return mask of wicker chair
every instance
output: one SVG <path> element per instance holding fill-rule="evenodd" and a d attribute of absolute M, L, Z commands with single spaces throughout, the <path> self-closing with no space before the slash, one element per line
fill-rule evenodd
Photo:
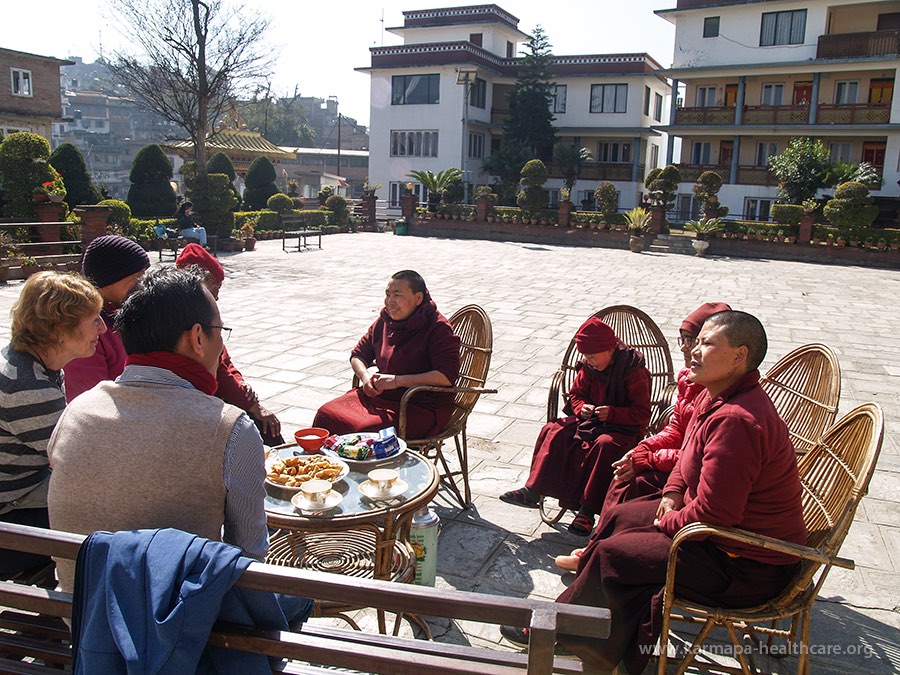
<path fill-rule="evenodd" d="M 710 664 L 695 661 L 699 648 L 716 625 L 725 628 L 731 638 L 740 663 L 740 669 L 717 664 L 709 670 L 751 674 L 750 664 L 739 637 L 739 633 L 768 635 L 770 643 L 776 637 L 786 637 L 794 653 L 800 652 L 797 673 L 801 675 L 809 672 L 809 640 L 812 605 L 831 567 L 836 566 L 852 569 L 854 562 L 837 556 L 861 499 L 865 495 L 879 455 L 883 438 L 883 412 L 877 404 L 871 403 L 856 407 L 822 436 L 798 462 L 801 481 L 804 518 L 809 534 L 806 547 L 741 530 L 695 523 L 682 528 L 674 538 L 669 557 L 660 642 L 659 675 L 666 673 L 668 633 L 671 619 L 704 624 L 677 670 L 679 675 L 690 665 L 703 668 Z M 790 586 L 764 605 L 743 609 L 727 609 L 705 606 L 679 598 L 674 593 L 676 554 L 679 546 L 686 541 L 705 538 L 711 535 L 798 556 L 801 560 L 800 570 Z M 790 618 L 790 628 L 777 628 L 775 621 Z M 672 615 L 674 608 L 686 614 Z"/>
<path fill-rule="evenodd" d="M 760 382 L 788 427 L 797 455 L 803 455 L 811 449 L 824 431 L 830 427 L 836 419 L 841 389 L 840 367 L 836 356 L 830 348 L 822 344 L 808 344 L 791 351 L 770 368 Z"/>
<path fill-rule="evenodd" d="M 643 311 L 629 305 L 617 305 L 602 309 L 593 315 L 610 325 L 623 343 L 641 352 L 651 376 L 651 416 L 650 429 L 658 431 L 656 421 L 662 419 L 666 409 L 670 414 L 674 396 L 677 390 L 674 375 L 673 363 L 668 343 L 658 325 Z M 547 421 L 552 422 L 558 418 L 562 403 L 567 397 L 576 373 L 576 366 L 580 358 L 573 336 L 566 350 L 560 368 L 552 377 L 548 399 Z M 541 500 L 541 517 L 547 524 L 554 524 L 560 520 L 565 511 L 551 508 Z"/>
<path fill-rule="evenodd" d="M 471 493 L 469 483 L 466 426 L 469 415 L 483 393 L 497 393 L 497 389 L 484 389 L 491 359 L 493 338 L 490 319 L 481 307 L 473 304 L 462 307 L 448 319 L 460 341 L 460 372 L 454 387 L 415 386 L 407 390 L 401 400 L 397 431 L 410 447 L 433 459 L 438 466 L 442 482 L 454 495 L 464 508 L 471 506 Z M 411 439 L 406 432 L 408 403 L 417 393 L 425 391 L 453 392 L 455 397 L 453 414 L 444 429 L 430 438 Z M 442 450 L 443 442 L 450 438 L 454 439 L 459 466 L 459 470 L 452 470 Z M 461 492 L 456 476 L 461 478 L 464 487 Z"/>

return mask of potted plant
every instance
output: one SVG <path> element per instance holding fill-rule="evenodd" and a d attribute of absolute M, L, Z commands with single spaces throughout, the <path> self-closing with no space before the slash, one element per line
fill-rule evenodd
<path fill-rule="evenodd" d="M 641 207 L 635 207 L 624 214 L 627 232 L 629 233 L 629 246 L 631 251 L 637 253 L 642 252 L 645 242 L 645 235 L 650 233 L 651 229 L 651 214 L 648 210 Z"/>
<path fill-rule="evenodd" d="M 402 217 L 397 219 L 394 223 L 394 234 L 402 236 L 407 234 L 408 230 L 408 221 Z"/>
<path fill-rule="evenodd" d="M 718 218 L 708 218 L 704 217 L 697 220 L 688 221 L 685 225 L 685 230 L 695 233 L 695 240 L 691 243 L 697 256 L 704 256 L 709 246 L 709 238 L 724 228 L 724 223 Z"/>
<path fill-rule="evenodd" d="M 250 222 L 246 222 L 241 226 L 240 231 L 243 242 L 243 247 L 245 251 L 254 251 L 257 240 L 254 236 L 254 227 Z"/>
<path fill-rule="evenodd" d="M 26 279 L 41 270 L 37 260 L 31 256 L 26 256 L 21 258 L 21 265 L 23 277 Z"/>

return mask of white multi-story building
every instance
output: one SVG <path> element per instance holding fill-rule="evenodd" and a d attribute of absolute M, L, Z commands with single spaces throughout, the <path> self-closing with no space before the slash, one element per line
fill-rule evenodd
<path fill-rule="evenodd" d="M 371 74 L 370 181 L 385 185 L 388 199 L 395 202 L 411 170 L 440 171 L 454 166 L 468 172 L 470 185 L 489 184 L 491 178 L 482 171 L 482 161 L 502 145 L 502 125 L 509 113 L 506 93 L 512 89 L 521 58 L 517 56 L 529 36 L 518 29 L 518 19 L 494 4 L 404 12 L 404 26 L 388 30 L 403 37 L 404 45 L 371 49 L 371 66 L 358 69 Z M 669 87 L 656 62 L 645 54 L 555 56 L 551 65 L 555 83 L 552 107 L 559 142 L 588 148 L 595 159 L 583 171 L 571 197 L 574 202 L 590 196 L 599 181 L 610 180 L 618 187 L 622 208 L 638 204 L 646 171 L 663 163 L 664 139 L 651 125 L 667 123 Z M 553 203 L 564 183 L 560 167 L 550 165 L 551 178 L 547 185 Z M 419 185 L 415 187 L 419 198 L 425 198 Z M 466 105 L 466 78 L 470 94 Z"/>
<path fill-rule="evenodd" d="M 767 220 L 778 191 L 768 169 L 768 158 L 783 151 L 793 137 L 821 138 L 835 160 L 856 164 L 864 161 L 873 164 L 884 176 L 884 188 L 873 195 L 895 196 L 900 172 L 900 103 L 893 97 L 900 59 L 900 2 L 853 0 L 755 0 L 678 0 L 676 8 L 656 11 L 676 26 L 673 66 L 664 73 L 673 79 L 673 106 L 670 125 L 657 128 L 670 134 L 667 161 L 679 164 L 683 181 L 677 209 L 684 215 L 696 210 L 691 194 L 692 181 L 704 170 L 714 170 L 725 180 L 719 198 L 733 216 Z M 680 154 L 674 150 L 673 137 L 681 138 Z"/>

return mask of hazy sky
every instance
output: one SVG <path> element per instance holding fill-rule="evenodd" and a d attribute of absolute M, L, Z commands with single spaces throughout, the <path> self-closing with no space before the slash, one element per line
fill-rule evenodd
<path fill-rule="evenodd" d="M 314 2 L 307 0 L 243 0 L 244 11 L 262 13 L 272 19 L 268 36 L 278 57 L 271 77 L 275 93 L 290 94 L 296 87 L 303 96 L 338 96 L 340 111 L 366 125 L 369 119 L 369 77 L 353 68 L 370 65 L 369 47 L 402 43 L 399 37 L 381 29 L 403 25 L 402 11 L 478 3 L 440 0 L 375 1 L 357 0 Z M 557 55 L 647 52 L 665 68 L 671 64 L 675 26 L 653 14 L 653 10 L 674 7 L 676 0 L 506 0 L 495 3 L 519 19 L 519 29 L 529 33 L 538 24 L 543 26 Z M 55 57 L 80 56 L 87 62 L 93 62 L 102 51 L 121 46 L 121 41 L 104 0 L 43 0 L 39 7 L 20 0 L 4 0 L 1 47 Z M 46 20 L 35 22 L 35 11 Z"/>

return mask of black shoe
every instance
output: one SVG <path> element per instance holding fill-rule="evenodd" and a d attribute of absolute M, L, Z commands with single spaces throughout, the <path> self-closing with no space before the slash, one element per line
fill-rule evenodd
<path fill-rule="evenodd" d="M 501 625 L 500 628 L 501 635 L 509 641 L 519 646 L 527 647 L 529 642 L 528 628 L 505 625 Z"/>

